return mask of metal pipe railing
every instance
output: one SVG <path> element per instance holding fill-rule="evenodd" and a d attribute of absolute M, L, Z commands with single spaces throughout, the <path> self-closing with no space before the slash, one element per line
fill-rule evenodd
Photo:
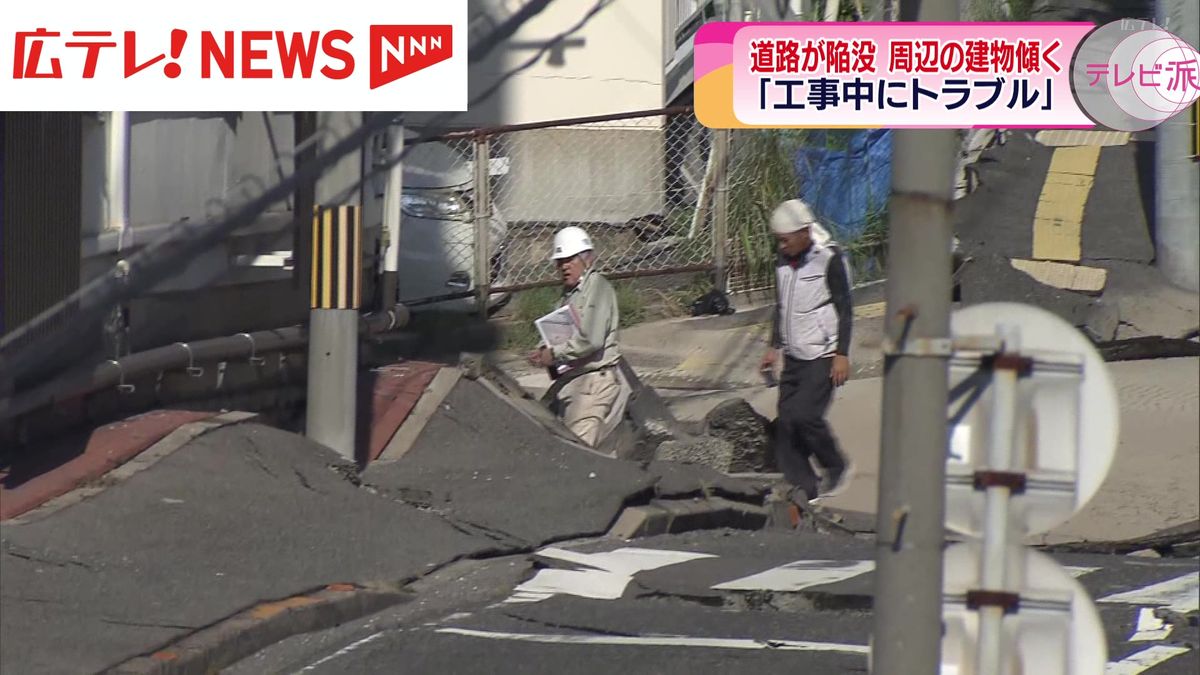
<path fill-rule="evenodd" d="M 0 400 L 0 420 L 11 419 L 42 407 L 122 386 L 130 381 L 155 373 L 193 368 L 200 364 L 241 359 L 255 361 L 263 355 L 297 349 L 308 343 L 307 326 L 296 326 L 189 342 L 179 342 L 114 359 L 72 372 L 23 392 L 17 392 Z M 370 335 L 393 331 L 407 325 L 409 316 L 407 309 L 398 305 L 387 311 L 363 315 L 360 327 L 361 332 Z"/>

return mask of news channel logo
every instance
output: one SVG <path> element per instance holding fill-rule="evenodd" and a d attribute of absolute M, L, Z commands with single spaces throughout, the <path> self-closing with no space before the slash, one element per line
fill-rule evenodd
<path fill-rule="evenodd" d="M 1095 123 L 1113 130 L 1133 132 L 1147 130 L 1186 110 L 1200 98 L 1200 52 L 1192 45 L 1161 27 L 1147 21 L 1127 19 L 1110 23 L 1095 30 L 1084 39 L 1076 53 L 1072 67 L 1072 86 L 1080 107 Z"/>

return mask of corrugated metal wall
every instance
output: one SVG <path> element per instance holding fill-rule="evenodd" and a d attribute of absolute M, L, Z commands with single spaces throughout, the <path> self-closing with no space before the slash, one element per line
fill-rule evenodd
<path fill-rule="evenodd" d="M 0 250 L 3 306 L 0 333 L 6 334 L 79 288 L 80 278 L 81 156 L 81 113 L 33 113 L 0 113 Z"/>

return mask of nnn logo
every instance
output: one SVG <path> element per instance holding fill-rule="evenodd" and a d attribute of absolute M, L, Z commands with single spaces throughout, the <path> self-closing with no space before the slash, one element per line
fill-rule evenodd
<path fill-rule="evenodd" d="M 413 73 L 448 59 L 452 57 L 452 25 L 373 25 L 370 29 L 370 88 L 374 89 L 388 84 Z"/>

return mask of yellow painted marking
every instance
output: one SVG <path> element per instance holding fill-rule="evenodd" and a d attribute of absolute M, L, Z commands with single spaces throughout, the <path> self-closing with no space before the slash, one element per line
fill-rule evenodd
<path fill-rule="evenodd" d="M 321 262 L 323 283 L 322 307 L 327 309 L 332 307 L 332 288 L 333 278 L 332 262 L 333 258 L 332 245 L 333 221 L 333 209 L 326 209 L 323 215 L 323 230 L 322 228 L 324 254 Z"/>
<path fill-rule="evenodd" d="M 353 263 L 354 275 L 352 280 L 353 286 L 353 308 L 358 310 L 361 306 L 362 266 L 362 240 L 361 217 L 361 209 L 356 208 L 353 210 L 354 218 L 353 224 L 355 235 L 355 247 L 353 253 Z"/>
<path fill-rule="evenodd" d="M 1052 173 L 1047 175 L 1045 183 L 1057 186 L 1086 188 L 1090 189 L 1094 183 L 1094 178 L 1090 176 L 1076 175 L 1061 173 Z"/>
<path fill-rule="evenodd" d="M 1058 147 L 1054 152 L 1038 203 L 1033 226 L 1033 259 L 1075 262 L 1081 258 L 1081 231 L 1086 203 L 1092 187 L 1100 150 L 1098 146 Z"/>
<path fill-rule="evenodd" d="M 1049 173 L 1064 173 L 1090 176 L 1094 175 L 1101 148 L 1096 146 L 1075 146 L 1055 149 L 1049 169 Z"/>
<path fill-rule="evenodd" d="M 1025 273 L 1041 283 L 1063 289 L 1094 294 L 1102 292 L 1106 282 L 1107 269 L 1055 262 L 1014 259 L 1010 261 L 1012 267 Z"/>
<path fill-rule="evenodd" d="M 352 268 L 350 263 L 349 250 L 349 207 L 339 207 L 338 212 L 338 269 L 340 278 L 338 286 L 338 308 L 348 308 L 349 274 Z"/>
<path fill-rule="evenodd" d="M 861 305 L 854 307 L 854 317 L 860 319 L 876 318 L 884 316 L 886 312 L 886 302 L 877 302 Z"/>
<path fill-rule="evenodd" d="M 1082 130 L 1045 130 L 1037 133 L 1035 140 L 1043 145 L 1052 147 L 1075 146 L 1116 146 L 1128 144 L 1132 136 L 1129 132 Z"/>

